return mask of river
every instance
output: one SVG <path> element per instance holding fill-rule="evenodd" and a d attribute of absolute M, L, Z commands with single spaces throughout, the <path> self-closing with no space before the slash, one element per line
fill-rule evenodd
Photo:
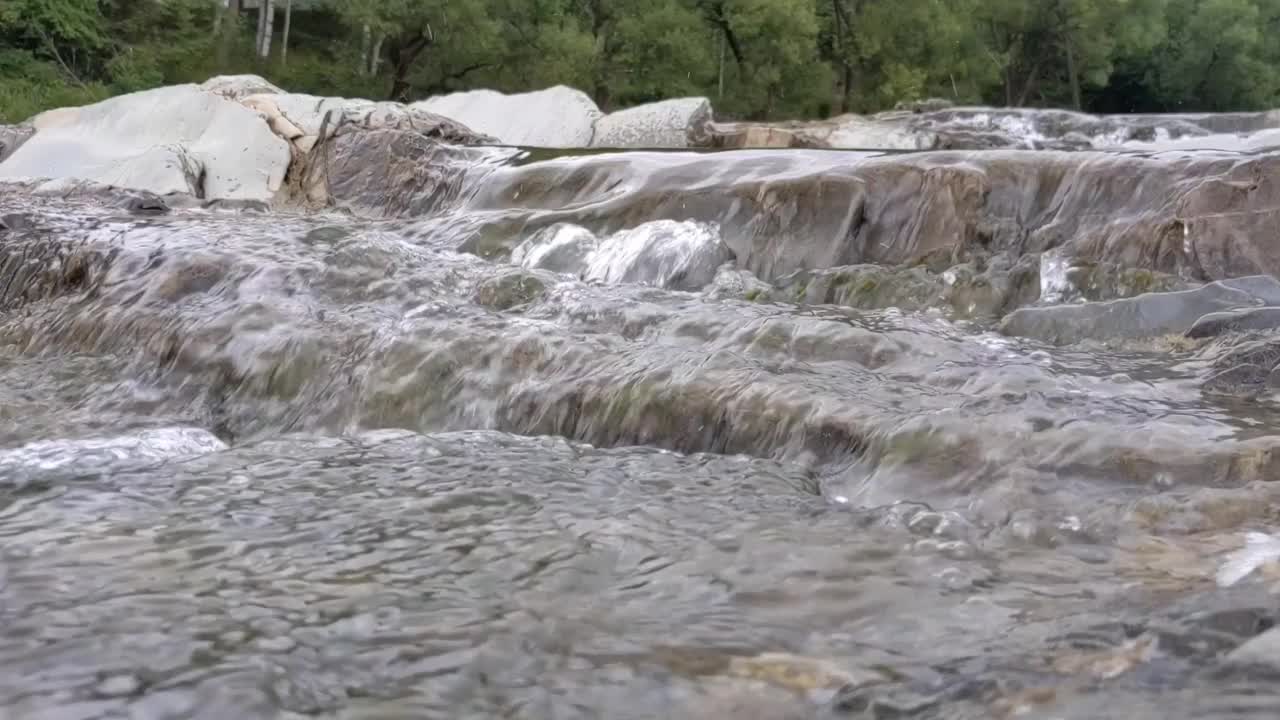
<path fill-rule="evenodd" d="M 1273 718 L 1280 710 L 1279 663 L 1241 662 L 1278 615 L 1270 573 L 1217 583 L 1223 562 L 1276 519 L 1275 401 L 1205 390 L 1234 344 L 1169 336 L 1114 342 L 1053 342 L 1001 332 L 1001 319 L 1018 306 L 1131 296 L 1117 280 L 1099 298 L 1059 297 L 1062 279 L 1045 272 L 1035 236 L 1068 221 L 1030 215 L 1015 244 L 1000 228 L 964 236 L 988 252 L 979 259 L 950 252 L 950 231 L 903 181 L 873 194 L 845 170 L 877 162 L 925 162 L 958 207 L 968 195 L 945 174 L 970 172 L 984 155 L 922 154 L 900 161 L 858 152 L 610 153 L 533 158 L 515 149 L 482 149 L 431 193 L 366 213 L 148 204 L 123 191 L 53 192 L 9 185 L 0 196 L 0 717 L 48 719 L 487 718 Z M 1168 289 L 1201 284 L 1171 263 Z M 915 257 L 931 270 L 888 271 Z M 1092 238 L 1076 216 L 1069 241 Z M 815 271 L 847 268 L 816 288 Z M 1068 162 L 1028 151 L 1025 162 Z"/>

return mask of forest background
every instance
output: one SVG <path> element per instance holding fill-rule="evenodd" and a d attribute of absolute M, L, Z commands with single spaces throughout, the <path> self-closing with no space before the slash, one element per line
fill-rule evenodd
<path fill-rule="evenodd" d="M 1173 112 L 1251 110 L 1280 106 L 1280 0 L 0 0 L 0 121 L 17 122 L 50 107 L 85 104 L 111 95 L 231 73 L 256 73 L 293 92 L 406 101 L 475 87 L 515 92 L 562 84 L 585 90 L 605 111 L 676 96 L 707 96 L 721 118 L 756 119 L 810 118 L 887 109 L 898 103 L 936 97 L 963 104 L 1073 108 L 1093 112 Z"/>

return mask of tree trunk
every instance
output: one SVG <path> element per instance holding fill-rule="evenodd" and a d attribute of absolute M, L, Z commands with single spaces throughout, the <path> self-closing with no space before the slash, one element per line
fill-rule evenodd
<path fill-rule="evenodd" d="M 1072 98 L 1072 108 L 1078 111 L 1082 109 L 1081 89 L 1071 38 L 1067 37 L 1065 44 L 1067 69 Z"/>
<path fill-rule="evenodd" d="M 379 35 L 374 42 L 371 53 L 369 57 L 368 69 L 367 73 L 373 76 L 377 76 L 382 59 L 382 47 L 385 39 L 385 35 Z"/>
<path fill-rule="evenodd" d="M 241 0 L 227 0 L 223 13 L 224 17 L 219 26 L 219 39 L 216 56 L 216 62 L 219 69 L 225 69 L 230 59 L 231 52 L 239 32 L 239 18 L 241 7 Z"/>
<path fill-rule="evenodd" d="M 213 35 L 216 37 L 220 36 L 224 18 L 231 0 L 220 0 L 218 4 L 219 7 L 215 13 L 213 27 Z"/>
<path fill-rule="evenodd" d="M 282 67 L 287 66 L 287 60 L 290 30 L 291 24 L 291 6 L 292 0 L 286 0 L 285 18 L 281 44 L 280 59 Z"/>
<path fill-rule="evenodd" d="M 725 74 L 726 44 L 723 35 L 719 34 L 719 41 L 718 75 L 717 90 L 717 100 L 722 102 L 724 94 Z"/>
<path fill-rule="evenodd" d="M 846 114 L 852 111 L 852 100 L 854 89 L 854 73 L 852 64 L 846 61 L 843 63 L 843 89 L 840 106 L 840 114 Z"/>
<path fill-rule="evenodd" d="M 408 102 L 409 93 L 412 88 L 408 80 L 408 76 L 416 60 L 427 47 L 432 44 L 434 38 L 429 26 L 427 30 L 406 40 L 404 36 L 392 38 L 388 50 L 388 55 L 392 65 L 392 82 L 388 99 L 397 102 Z"/>
<path fill-rule="evenodd" d="M 371 64 L 370 54 L 371 42 L 371 27 L 366 23 L 362 28 L 361 41 L 361 49 L 359 71 L 359 75 L 368 75 Z"/>
<path fill-rule="evenodd" d="M 1037 87 L 1043 54 L 1033 63 L 1027 76 L 1026 82 L 1017 102 L 1017 107 L 1025 107 L 1032 92 Z"/>
<path fill-rule="evenodd" d="M 261 0 L 263 9 L 259 12 L 265 12 L 264 26 L 261 44 L 259 54 L 260 59 L 265 63 L 269 58 L 273 35 L 275 7 L 274 0 Z"/>
<path fill-rule="evenodd" d="M 266 23 L 266 15 L 265 8 L 266 0 L 258 0 L 258 5 L 257 22 L 254 47 L 254 51 L 255 57 L 260 57 Z"/>

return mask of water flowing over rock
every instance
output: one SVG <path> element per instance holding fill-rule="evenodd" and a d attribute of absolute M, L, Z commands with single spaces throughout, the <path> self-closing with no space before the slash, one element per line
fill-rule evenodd
<path fill-rule="evenodd" d="M 1136 150 L 1188 149 L 1253 150 L 1276 146 L 1280 115 L 1275 112 L 1198 115 L 1123 115 L 1097 116 L 1062 110 L 1020 109 L 977 107 L 939 107 L 937 103 L 868 116 L 846 115 L 825 120 L 775 123 L 721 123 L 712 125 L 707 141 L 708 146 L 729 148 L 782 147 L 902 150 L 941 149 L 997 149 L 1004 148 L 1078 150 L 1126 148 Z"/>
<path fill-rule="evenodd" d="M 656 221 L 616 233 L 603 240 L 586 260 L 584 279 L 613 283 L 623 282 L 655 285 L 661 287 L 694 291 L 702 289 L 713 280 L 719 267 L 733 259 L 732 253 L 721 243 L 717 226 L 686 222 Z"/>
<path fill-rule="evenodd" d="M 1280 204 L 1280 186 L 1270 180 L 1280 169 L 1280 155 L 1234 156 L 1199 154 L 1169 158 L 1107 153 L 948 152 L 883 155 L 822 151 L 769 152 L 741 151 L 732 153 L 595 155 L 501 168 L 490 175 L 464 206 L 494 219 L 489 231 L 474 234 L 465 247 L 481 254 L 512 249 L 520 233 L 567 221 L 601 234 L 613 233 L 651 219 L 715 222 L 740 266 L 769 282 L 796 271 L 869 263 L 949 265 L 1004 252 L 1022 255 L 1056 250 L 1073 266 L 1098 265 L 1122 270 L 1132 268 L 1198 281 L 1280 272 L 1280 254 L 1268 238 Z"/>
<path fill-rule="evenodd" d="M 1273 668 L 1280 458 L 1280 284 L 1274 235 L 1279 153 L 1060 150 L 615 152 L 515 148 L 422 108 L 266 92 L 256 78 L 220 79 L 219 93 L 186 87 L 187 97 L 245 114 L 281 148 L 287 168 L 279 190 L 264 200 L 124 187 L 73 173 L 0 183 L 0 717 L 96 718 L 491 717 L 567 718 L 1058 717 L 1073 720 L 1272 718 L 1280 699 Z M 1250 130 L 1263 117 L 1180 116 L 1155 129 L 1201 138 Z"/>
<path fill-rule="evenodd" d="M 1124 338 L 1138 338 L 1187 333 L 1198 325 L 1203 329 L 1195 335 L 1204 335 L 1204 316 L 1243 308 L 1280 305 L 1280 282 L 1269 274 L 1214 282 L 1192 290 L 1164 293 L 1150 293 L 1131 298 L 1104 302 L 1017 309 L 1004 320 L 1000 330 L 1007 334 L 1036 338 L 1055 343 L 1073 343 L 1085 339 L 1108 340 Z"/>
<path fill-rule="evenodd" d="M 0 451 L 0 474 L 5 482 L 19 481 L 25 476 L 76 466 L 83 470 L 94 470 L 111 464 L 159 462 L 164 460 L 189 457 L 227 449 L 225 444 L 206 431 L 194 428 L 158 428 L 144 431 L 136 435 L 92 439 L 32 442 L 17 448 Z"/>

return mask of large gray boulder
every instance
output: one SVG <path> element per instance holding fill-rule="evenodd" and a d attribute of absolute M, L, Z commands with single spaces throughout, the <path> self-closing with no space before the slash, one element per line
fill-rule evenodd
<path fill-rule="evenodd" d="M 240 104 L 192 85 L 178 85 L 115 97 L 93 105 L 53 110 L 38 115 L 29 122 L 35 133 L 0 164 L 0 180 L 77 179 L 159 194 L 187 193 L 198 198 L 270 201 L 281 187 L 292 156 L 288 144 L 273 132 L 258 114 Z"/>
<path fill-rule="evenodd" d="M 651 103 L 615 112 L 601 118 L 596 122 L 592 146 L 603 148 L 684 148 L 706 144 L 708 135 L 708 126 L 714 116 L 709 99 L 698 97 L 689 97 Z"/>
<path fill-rule="evenodd" d="M 434 97 L 414 103 L 410 107 L 451 118 L 478 132 L 495 137 L 504 144 L 531 147 L 564 148 L 583 148 L 591 146 L 596 122 L 603 116 L 595 103 L 585 93 L 565 86 L 556 86 L 538 91 L 508 95 L 490 90 L 477 90 Z"/>
<path fill-rule="evenodd" d="M 1195 289 L 1177 292 L 1149 293 L 1131 298 L 1095 303 L 1020 308 L 1006 317 L 1000 328 L 1003 334 L 1027 337 L 1063 344 L 1089 339 L 1102 340 L 1144 338 L 1189 331 L 1202 317 L 1214 313 L 1246 308 L 1280 304 L 1280 282 L 1270 276 L 1260 275 L 1212 282 Z"/>

